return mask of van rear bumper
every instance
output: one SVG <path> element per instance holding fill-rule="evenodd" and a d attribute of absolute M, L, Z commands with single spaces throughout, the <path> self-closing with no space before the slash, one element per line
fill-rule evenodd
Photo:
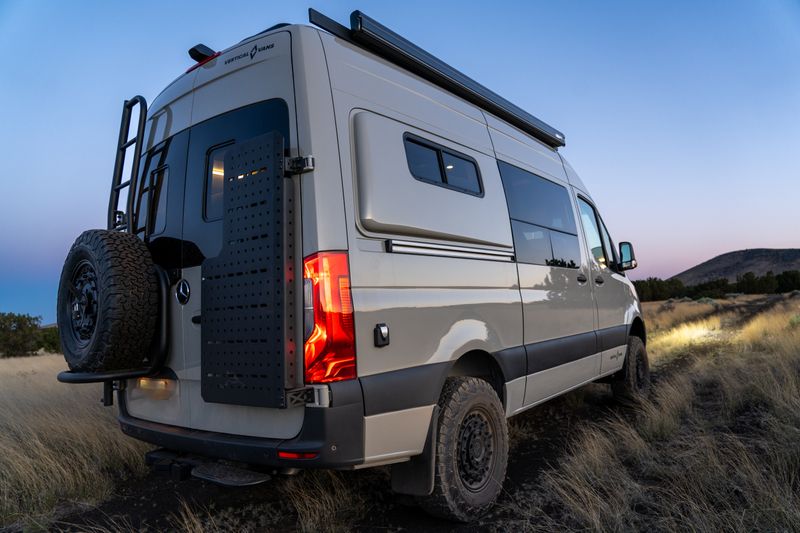
<path fill-rule="evenodd" d="M 362 394 L 358 380 L 330 384 L 332 405 L 328 407 L 305 407 L 303 426 L 297 436 L 291 439 L 274 439 L 226 434 L 181 427 L 138 419 L 129 415 L 126 408 L 124 394 L 118 394 L 119 404 L 119 423 L 124 434 L 172 450 L 240 462 L 278 467 L 317 468 L 345 468 L 364 463 L 364 411 Z M 278 452 L 311 452 L 319 454 L 314 459 L 286 459 L 278 457 Z"/>

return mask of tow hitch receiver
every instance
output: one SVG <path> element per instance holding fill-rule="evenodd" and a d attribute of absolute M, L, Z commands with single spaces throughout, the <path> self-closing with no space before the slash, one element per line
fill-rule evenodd
<path fill-rule="evenodd" d="M 177 480 L 186 480 L 190 476 L 225 486 L 234 486 L 239 487 L 256 485 L 270 480 L 271 476 L 265 473 L 253 471 L 226 463 L 213 461 L 202 457 L 186 455 L 182 455 L 172 451 L 163 449 L 156 449 L 145 454 L 145 463 L 157 471 L 169 472 L 171 476 Z"/>

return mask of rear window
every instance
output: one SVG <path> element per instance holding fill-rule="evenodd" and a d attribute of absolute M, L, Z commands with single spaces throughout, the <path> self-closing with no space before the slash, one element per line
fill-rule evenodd
<path fill-rule="evenodd" d="M 222 218 L 224 206 L 223 202 L 224 184 L 224 156 L 233 143 L 229 142 L 221 146 L 209 150 L 206 162 L 206 195 L 204 205 L 204 216 L 206 220 L 214 220 Z"/>
<path fill-rule="evenodd" d="M 285 101 L 278 99 L 271 99 L 234 110 L 203 122 L 192 127 L 188 163 L 188 180 L 191 187 L 198 183 L 202 184 L 202 193 L 196 198 L 203 204 L 196 207 L 202 209 L 202 218 L 207 222 L 222 220 L 224 213 L 224 159 L 227 152 L 236 144 L 273 130 L 279 131 L 283 136 L 287 147 L 289 142 L 288 116 Z M 189 193 L 190 201 L 194 201 L 193 195 L 198 193 L 193 190 Z"/>
<path fill-rule="evenodd" d="M 461 192 L 478 196 L 482 196 L 483 191 L 477 164 L 472 158 L 439 145 L 406 133 L 404 141 L 409 170 L 414 178 Z"/>

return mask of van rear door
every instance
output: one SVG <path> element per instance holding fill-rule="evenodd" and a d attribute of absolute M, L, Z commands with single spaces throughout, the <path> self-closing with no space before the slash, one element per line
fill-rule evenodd
<path fill-rule="evenodd" d="M 284 221 L 292 219 L 284 205 L 291 197 L 291 186 L 283 187 L 283 170 L 278 161 L 290 144 L 295 127 L 294 93 L 291 62 L 291 40 L 288 32 L 281 32 L 244 43 L 197 70 L 192 111 L 193 119 L 187 157 L 183 227 L 182 274 L 193 292 L 185 305 L 182 320 L 185 371 L 180 380 L 189 427 L 226 433 L 284 438 L 296 436 L 302 424 L 303 408 L 286 408 L 284 391 L 295 384 L 293 328 L 284 326 L 293 314 L 286 309 L 293 281 L 285 265 L 292 265 L 293 234 Z"/>

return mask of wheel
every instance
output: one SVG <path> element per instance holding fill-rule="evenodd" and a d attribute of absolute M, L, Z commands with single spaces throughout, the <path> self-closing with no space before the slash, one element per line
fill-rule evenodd
<path fill-rule="evenodd" d="M 649 361 L 644 343 L 639 337 L 631 336 L 628 341 L 627 353 L 623 367 L 614 377 L 611 382 L 612 390 L 616 399 L 625 402 L 630 402 L 647 395 L 650 389 L 651 382 L 650 380 Z"/>
<path fill-rule="evenodd" d="M 492 506 L 501 490 L 506 471 L 508 454 L 508 435 L 505 414 L 501 403 L 494 389 L 484 380 L 468 377 L 452 377 L 447 379 L 439 401 L 438 439 L 435 454 L 434 489 L 432 494 L 419 500 L 425 510 L 434 515 L 453 520 L 467 522 L 480 517 Z"/>
<path fill-rule="evenodd" d="M 88 230 L 81 234 L 70 249 L 61 274 L 57 303 L 58 329 L 66 362 L 72 371 L 95 372 L 139 368 L 145 366 L 155 332 L 158 313 L 158 278 L 147 246 L 134 235 L 102 230 Z"/>

